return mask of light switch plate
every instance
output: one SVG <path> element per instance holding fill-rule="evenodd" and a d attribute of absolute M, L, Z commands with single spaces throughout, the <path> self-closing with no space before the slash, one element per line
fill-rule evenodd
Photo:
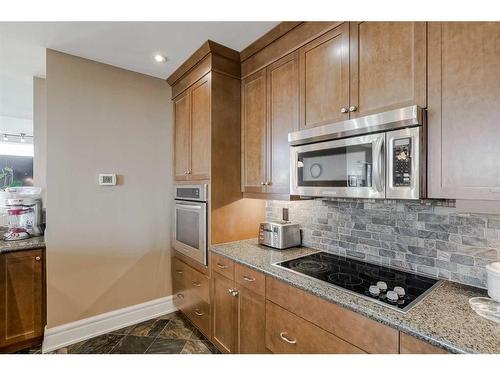
<path fill-rule="evenodd" d="M 104 186 L 112 186 L 116 185 L 116 174 L 99 174 L 99 185 Z"/>

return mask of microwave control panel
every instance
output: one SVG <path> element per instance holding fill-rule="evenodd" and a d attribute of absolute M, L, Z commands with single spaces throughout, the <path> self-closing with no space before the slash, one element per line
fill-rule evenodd
<path fill-rule="evenodd" d="M 411 167 L 411 148 L 412 150 L 411 138 L 407 137 L 408 138 L 393 139 L 393 186 L 400 187 L 406 187 L 411 185 L 412 172 Z"/>

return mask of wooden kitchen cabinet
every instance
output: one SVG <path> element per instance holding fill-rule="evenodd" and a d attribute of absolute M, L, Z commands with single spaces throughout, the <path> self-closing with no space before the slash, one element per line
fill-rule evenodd
<path fill-rule="evenodd" d="M 299 49 L 300 61 L 300 126 L 304 129 L 349 119 L 349 23 L 344 23 L 307 44 Z"/>
<path fill-rule="evenodd" d="M 191 112 L 190 107 L 190 98 L 189 91 L 186 91 L 173 101 L 174 109 L 174 171 L 176 180 L 186 180 L 188 177 L 187 172 L 189 169 L 190 141 L 189 143 L 190 125 L 190 116 Z"/>
<path fill-rule="evenodd" d="M 210 73 L 203 77 L 174 100 L 174 110 L 175 138 L 174 150 L 175 179 L 179 181 L 190 180 L 204 180 L 210 178 L 210 137 Z"/>
<path fill-rule="evenodd" d="M 500 153 L 500 65 L 499 61 L 500 22 L 431 22 L 428 26 L 428 86 L 428 192 L 429 198 L 500 200 L 500 164 L 496 158 Z"/>
<path fill-rule="evenodd" d="M 402 332 L 400 332 L 400 354 L 446 354 L 449 353 L 445 350 L 418 339 Z"/>
<path fill-rule="evenodd" d="M 350 66 L 349 79 L 350 93 L 349 106 L 350 118 L 358 117 L 404 107 L 416 104 L 422 108 L 426 108 L 426 22 L 350 22 L 349 46 L 350 50 Z"/>
<path fill-rule="evenodd" d="M 19 251 L 0 254 L 0 352 L 12 352 L 38 344 L 42 341 L 45 322 L 45 288 L 43 259 L 44 253 L 42 249 Z"/>
<path fill-rule="evenodd" d="M 237 298 L 233 295 L 234 291 L 234 282 L 231 280 L 217 273 L 212 273 L 212 302 L 213 330 L 212 335 L 213 341 L 224 353 L 237 353 Z"/>
<path fill-rule="evenodd" d="M 247 193 L 263 193 L 288 195 L 290 190 L 288 133 L 298 130 L 299 106 L 299 69 L 298 53 L 295 52 L 280 59 L 274 63 L 246 78 L 242 82 L 242 143 L 243 147 L 242 180 L 242 192 Z"/>
<path fill-rule="evenodd" d="M 242 80 L 241 92 L 242 108 L 242 191 L 248 193 L 262 193 L 266 192 L 266 188 L 265 184 L 266 178 L 267 120 L 267 109 L 266 92 L 267 88 L 266 79 L 266 69 L 262 70 Z"/>
<path fill-rule="evenodd" d="M 230 260 L 212 253 L 212 290 L 213 342 L 224 352 L 246 354 L 266 353 L 265 340 L 265 277 L 262 273 L 252 270 L 247 267 L 234 263 Z"/>

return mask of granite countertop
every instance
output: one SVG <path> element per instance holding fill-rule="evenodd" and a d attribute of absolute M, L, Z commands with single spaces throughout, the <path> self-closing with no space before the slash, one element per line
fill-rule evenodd
<path fill-rule="evenodd" d="M 259 245 L 256 239 L 211 245 L 211 251 L 290 284 L 298 288 L 313 294 L 323 299 L 337 304 L 425 341 L 454 353 L 500 353 L 500 325 L 479 316 L 470 308 L 468 302 L 469 298 L 476 296 L 487 296 L 485 290 L 446 281 L 432 291 L 408 312 L 404 313 L 385 307 L 353 294 L 317 281 L 271 265 L 278 262 L 317 252 L 315 249 L 303 247 L 278 251 Z"/>
<path fill-rule="evenodd" d="M 37 237 L 32 237 L 27 239 L 14 241 L 6 241 L 0 238 L 0 253 L 3 253 L 23 250 L 27 250 L 41 248 L 45 247 L 45 243 L 44 236 Z"/>

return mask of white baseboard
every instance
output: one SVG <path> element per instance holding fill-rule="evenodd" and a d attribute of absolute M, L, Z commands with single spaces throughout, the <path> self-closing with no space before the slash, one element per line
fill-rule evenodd
<path fill-rule="evenodd" d="M 178 309 L 174 306 L 172 296 L 165 297 L 113 311 L 88 318 L 51 328 L 45 330 L 42 352 L 47 353 L 72 344 L 116 330 L 125 327 L 145 321 L 156 317 L 176 311 Z"/>

